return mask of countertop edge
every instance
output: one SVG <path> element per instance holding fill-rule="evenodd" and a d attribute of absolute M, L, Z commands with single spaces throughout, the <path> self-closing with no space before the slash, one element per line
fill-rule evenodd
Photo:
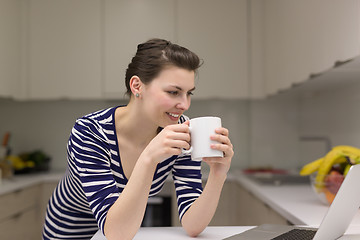
<path fill-rule="evenodd" d="M 0 196 L 9 193 L 13 192 L 18 191 L 27 187 L 42 183 L 54 182 L 58 182 L 64 175 L 65 171 L 50 171 L 52 172 L 30 173 L 31 174 L 16 175 L 10 179 L 2 179 L 2 183 L 0 185 Z"/>

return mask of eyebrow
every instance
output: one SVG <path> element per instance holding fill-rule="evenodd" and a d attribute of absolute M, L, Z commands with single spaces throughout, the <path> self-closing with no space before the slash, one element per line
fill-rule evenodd
<path fill-rule="evenodd" d="M 181 91 L 182 91 L 184 90 L 180 87 L 175 85 L 170 86 L 173 87 Z M 195 87 L 194 87 L 187 92 L 191 92 L 195 90 Z"/>

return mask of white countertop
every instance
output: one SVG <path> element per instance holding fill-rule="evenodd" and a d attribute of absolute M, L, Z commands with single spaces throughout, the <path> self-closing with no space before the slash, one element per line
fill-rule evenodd
<path fill-rule="evenodd" d="M 33 173 L 16 175 L 11 179 L 2 179 L 0 186 L 0 195 L 6 194 L 7 193 L 12 192 L 37 184 L 47 182 L 58 182 L 63 176 L 65 172 L 53 171 L 55 172 L 51 172 Z"/>
<path fill-rule="evenodd" d="M 305 225 L 317 227 L 319 226 L 329 207 L 320 201 L 311 188 L 310 184 L 300 185 L 282 185 L 278 186 L 268 185 L 261 185 L 256 183 L 245 176 L 241 171 L 238 171 L 233 174 L 232 178 L 243 186 L 249 191 L 293 224 L 298 225 Z M 353 220 L 351 225 L 358 225 L 360 230 L 360 210 L 359 210 Z"/>
<path fill-rule="evenodd" d="M 253 227 L 249 226 L 231 226 L 227 227 L 208 227 L 196 238 L 189 237 L 186 233 L 182 227 L 143 227 L 139 229 L 139 230 L 133 239 L 136 240 L 146 240 L 150 239 L 163 240 L 188 240 L 193 239 L 191 240 L 197 239 L 202 240 L 206 239 L 207 240 L 217 240 L 229 237 L 247 230 Z M 107 240 L 99 230 L 90 240 Z"/>
<path fill-rule="evenodd" d="M 139 229 L 139 230 L 133 239 L 136 240 L 146 240 L 150 239 L 165 240 L 188 240 L 192 239 L 205 240 L 218 240 L 226 238 L 243 232 L 254 227 L 252 226 L 236 226 L 216 227 L 212 226 L 206 228 L 198 237 L 194 238 L 188 236 L 182 227 L 143 227 Z M 359 228 L 350 227 L 346 234 L 338 240 L 359 240 L 360 238 L 359 232 L 360 234 Z M 99 231 L 90 239 L 93 240 L 106 240 L 105 236 Z"/>

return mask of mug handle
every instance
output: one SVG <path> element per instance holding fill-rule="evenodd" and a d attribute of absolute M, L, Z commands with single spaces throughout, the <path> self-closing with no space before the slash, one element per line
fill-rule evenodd
<path fill-rule="evenodd" d="M 187 150 L 183 149 L 182 150 L 182 154 L 181 152 L 182 156 L 184 154 L 189 154 L 193 151 L 193 147 L 191 146 L 190 145 L 190 149 Z M 190 125 L 189 128 L 190 134 L 192 129 Z"/>

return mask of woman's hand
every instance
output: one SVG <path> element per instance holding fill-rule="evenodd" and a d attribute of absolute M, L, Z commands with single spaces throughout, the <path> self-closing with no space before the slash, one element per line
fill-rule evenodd
<path fill-rule="evenodd" d="M 164 128 L 148 145 L 143 152 L 155 162 L 158 163 L 165 159 L 166 159 L 174 155 L 180 155 L 183 149 L 190 149 L 189 141 L 190 143 L 189 121 L 187 121 L 183 124 L 179 124 L 169 125 Z"/>
<path fill-rule="evenodd" d="M 224 157 L 208 157 L 203 159 L 203 161 L 207 163 L 210 167 L 210 172 L 214 173 L 216 177 L 217 176 L 226 176 L 226 175 L 230 168 L 232 158 L 234 154 L 233 147 L 233 146 L 229 138 L 229 133 L 228 129 L 221 127 L 222 128 L 218 128 L 214 131 L 218 134 L 211 136 L 211 140 L 217 141 L 219 143 L 215 144 L 211 144 L 211 148 L 217 150 L 221 151 L 224 153 Z"/>
<path fill-rule="evenodd" d="M 195 201 L 183 216 L 182 221 L 182 225 L 190 237 L 191 236 L 196 236 L 206 228 L 210 222 L 216 210 L 223 185 L 226 179 L 227 173 L 229 170 L 232 158 L 234 154 L 233 147 L 229 138 L 229 131 L 225 128 L 219 128 L 215 130 L 216 134 L 211 136 L 210 139 L 215 141 L 218 143 L 212 144 L 210 148 L 224 152 L 224 157 L 211 157 L 203 158 L 203 161 L 207 163 L 210 167 L 210 172 L 204 189 L 199 198 L 195 200 Z"/>

